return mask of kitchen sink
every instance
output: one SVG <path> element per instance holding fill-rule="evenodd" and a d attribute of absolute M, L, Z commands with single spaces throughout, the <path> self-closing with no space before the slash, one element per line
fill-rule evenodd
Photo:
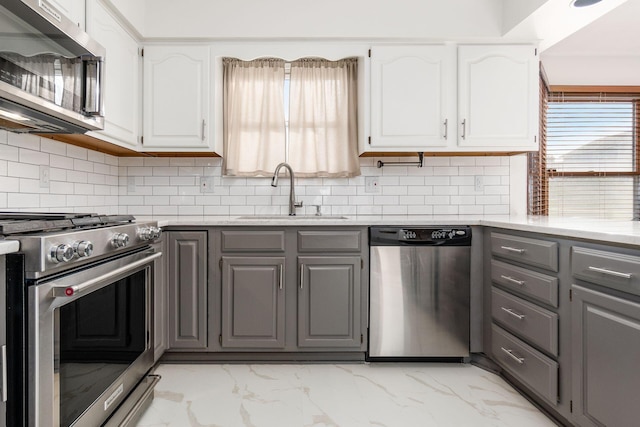
<path fill-rule="evenodd" d="M 242 220 L 345 220 L 349 217 L 338 215 L 297 215 L 293 216 L 285 215 L 256 215 L 252 216 L 240 216 L 235 219 Z"/>

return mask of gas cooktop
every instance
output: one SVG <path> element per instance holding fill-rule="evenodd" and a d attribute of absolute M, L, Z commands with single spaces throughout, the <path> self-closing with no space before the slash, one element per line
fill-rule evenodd
<path fill-rule="evenodd" d="M 4 236 L 63 230 L 85 229 L 106 227 L 128 223 L 135 221 L 134 217 L 130 215 L 101 215 L 93 213 L 47 213 L 25 212 L 0 212 L 0 234 Z"/>

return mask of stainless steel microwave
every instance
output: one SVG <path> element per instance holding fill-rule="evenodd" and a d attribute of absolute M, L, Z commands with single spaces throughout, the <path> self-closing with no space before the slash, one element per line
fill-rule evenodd
<path fill-rule="evenodd" d="M 0 4 L 0 129 L 25 133 L 84 133 L 90 130 L 99 130 L 104 128 L 103 100 L 105 49 L 91 38 L 46 0 L 3 0 Z"/>

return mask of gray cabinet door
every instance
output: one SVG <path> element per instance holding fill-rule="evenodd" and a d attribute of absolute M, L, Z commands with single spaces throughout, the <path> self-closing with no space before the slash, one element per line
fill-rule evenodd
<path fill-rule="evenodd" d="M 640 385 L 640 304 L 628 301 L 573 284 L 572 321 L 572 392 L 574 420 L 581 427 L 592 426 L 623 427 L 637 425 L 640 418 L 640 408 L 637 395 Z"/>
<path fill-rule="evenodd" d="M 299 272 L 298 283 L 299 292 L 298 301 L 298 347 L 350 347 L 358 349 L 361 345 L 361 329 L 360 325 L 361 313 L 361 280 L 360 276 L 361 258 L 356 256 L 317 256 L 298 257 Z"/>
<path fill-rule="evenodd" d="M 167 233 L 169 274 L 169 348 L 183 350 L 207 348 L 207 231 L 172 231 Z"/>
<path fill-rule="evenodd" d="M 266 348 L 273 349 L 282 349 L 285 345 L 285 308 L 284 257 L 257 257 L 244 256 L 240 257 L 222 257 L 222 321 L 221 346 L 226 349 Z"/>

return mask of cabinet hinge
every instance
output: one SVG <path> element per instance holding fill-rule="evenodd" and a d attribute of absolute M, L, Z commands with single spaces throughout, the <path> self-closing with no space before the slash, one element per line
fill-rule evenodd
<path fill-rule="evenodd" d="M 569 292 L 569 298 L 571 302 L 572 300 L 572 295 L 573 297 L 572 293 L 572 289 L 570 289 Z"/>
<path fill-rule="evenodd" d="M 536 48 L 534 48 L 534 55 L 537 56 L 537 53 L 538 49 Z"/>
<path fill-rule="evenodd" d="M 368 51 L 368 56 L 370 59 L 372 52 L 372 51 L 370 48 Z"/>
<path fill-rule="evenodd" d="M 221 271 L 223 267 L 223 260 L 222 257 L 219 261 L 219 267 Z"/>
<path fill-rule="evenodd" d="M 369 136 L 368 139 L 368 144 L 371 145 L 371 136 Z"/>
<path fill-rule="evenodd" d="M 222 345 L 222 336 L 220 333 L 219 338 L 219 344 Z"/>
<path fill-rule="evenodd" d="M 534 135 L 534 142 L 537 142 L 537 135 Z"/>
<path fill-rule="evenodd" d="M 363 334 L 361 334 L 360 339 L 360 340 L 361 345 L 364 341 Z"/>
<path fill-rule="evenodd" d="M 144 57 L 144 48 L 141 48 L 140 51 L 140 56 L 143 57 Z"/>
<path fill-rule="evenodd" d="M 140 143 L 143 144 L 144 140 L 143 138 L 145 137 L 141 136 L 140 137 Z"/>
<path fill-rule="evenodd" d="M 570 413 L 573 413 L 573 402 L 574 401 L 570 400 Z"/>

